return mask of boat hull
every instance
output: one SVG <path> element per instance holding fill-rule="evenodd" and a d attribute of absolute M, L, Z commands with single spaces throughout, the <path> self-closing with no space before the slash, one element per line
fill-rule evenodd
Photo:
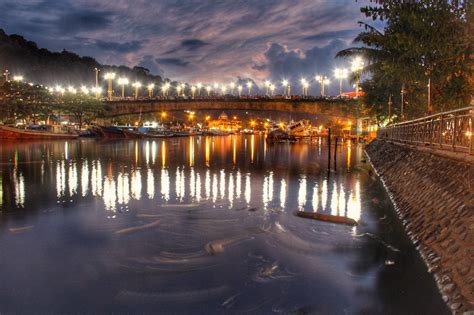
<path fill-rule="evenodd" d="M 38 131 L 33 131 L 21 129 L 16 128 L 7 126 L 0 126 L 0 140 L 10 140 L 14 141 L 19 140 L 52 140 L 77 139 L 80 135 L 70 134 L 60 134 L 48 132 Z"/>

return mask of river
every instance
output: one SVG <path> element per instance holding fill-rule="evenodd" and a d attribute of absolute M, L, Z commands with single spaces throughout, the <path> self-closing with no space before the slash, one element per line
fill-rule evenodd
<path fill-rule="evenodd" d="M 262 135 L 174 138 L 163 140 L 102 141 L 91 139 L 72 141 L 0 143 L 0 313 L 244 313 L 370 314 L 449 314 L 432 277 L 406 234 L 380 181 L 374 174 L 365 158 L 362 146 L 348 143 L 338 146 L 336 156 L 329 163 L 326 143 L 266 145 Z M 296 210 L 313 211 L 350 217 L 361 223 L 355 227 L 311 220 L 294 216 Z"/>

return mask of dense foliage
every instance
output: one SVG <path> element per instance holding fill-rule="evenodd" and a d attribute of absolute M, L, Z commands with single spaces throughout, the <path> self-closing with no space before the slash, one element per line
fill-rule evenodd
<path fill-rule="evenodd" d="M 83 122 L 89 123 L 95 118 L 101 114 L 104 108 L 104 104 L 90 95 L 82 93 L 73 93 L 67 92 L 63 93 L 51 92 L 41 85 L 36 85 L 19 82 L 9 81 L 0 86 L 0 122 L 7 123 L 15 123 L 21 121 L 27 124 L 35 124 L 41 121 L 50 122 L 57 120 L 60 115 L 70 115 L 72 121 L 77 123 L 81 129 Z"/>
<path fill-rule="evenodd" d="M 388 114 L 388 99 L 392 99 L 392 113 L 395 119 L 400 119 L 401 99 L 401 91 L 404 86 L 404 108 L 405 118 L 415 118 L 428 113 L 428 80 L 431 79 L 431 96 L 433 113 L 469 105 L 473 90 L 473 27 L 472 14 L 473 6 L 471 1 L 423 0 L 402 1 L 398 0 L 385 0 L 360 8 L 363 14 L 384 25 L 383 31 L 378 30 L 374 26 L 360 22 L 364 29 L 354 41 L 362 46 L 350 48 L 338 53 L 338 57 L 352 57 L 361 55 L 368 61 L 364 70 L 367 78 L 362 84 L 362 88 L 365 93 L 362 102 L 368 114 L 376 115 L 381 120 L 386 119 Z"/>
<path fill-rule="evenodd" d="M 74 53 L 64 50 L 61 52 L 52 52 L 46 49 L 40 48 L 33 42 L 27 40 L 21 36 L 17 35 L 8 35 L 0 28 L 0 69 L 2 73 L 5 69 L 9 70 L 11 74 L 22 74 L 28 81 L 51 86 L 58 84 L 65 86 L 71 85 L 80 86 L 84 84 L 90 86 L 95 85 L 95 68 L 101 69 L 101 75 L 108 71 L 112 71 L 117 73 L 117 75 L 125 76 L 132 80 L 137 80 L 143 82 L 151 82 L 160 83 L 162 79 L 160 76 L 152 75 L 147 68 L 139 67 L 130 68 L 125 66 L 111 66 L 99 64 L 94 58 L 88 57 L 81 57 Z"/>

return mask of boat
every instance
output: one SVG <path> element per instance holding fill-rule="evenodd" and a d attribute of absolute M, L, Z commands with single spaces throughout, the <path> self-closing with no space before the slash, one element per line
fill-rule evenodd
<path fill-rule="evenodd" d="M 78 134 L 68 133 L 58 133 L 50 131 L 51 127 L 46 125 L 44 128 L 29 129 L 25 129 L 17 128 L 12 126 L 0 125 L 0 139 L 5 140 L 57 140 L 72 139 L 76 139 L 80 136 Z"/>
<path fill-rule="evenodd" d="M 287 131 L 280 129 L 277 129 L 270 131 L 267 135 L 266 139 L 267 143 L 277 143 L 292 142 L 296 142 L 296 138 L 288 133 Z"/>
<path fill-rule="evenodd" d="M 114 126 L 95 126 L 93 130 L 101 137 L 111 139 L 117 139 L 126 138 L 122 129 Z"/>

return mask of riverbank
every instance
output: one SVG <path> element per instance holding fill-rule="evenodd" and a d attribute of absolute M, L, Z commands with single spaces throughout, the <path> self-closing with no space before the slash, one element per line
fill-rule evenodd
<path fill-rule="evenodd" d="M 436 154 L 415 148 L 386 142 L 379 140 L 375 140 L 366 147 L 366 152 L 374 168 L 381 178 L 410 237 L 423 257 L 429 269 L 433 273 L 444 300 L 455 314 L 462 314 L 470 310 L 474 310 L 474 269 L 473 265 L 474 249 L 474 204 L 473 197 L 474 165 L 471 161 Z"/>

